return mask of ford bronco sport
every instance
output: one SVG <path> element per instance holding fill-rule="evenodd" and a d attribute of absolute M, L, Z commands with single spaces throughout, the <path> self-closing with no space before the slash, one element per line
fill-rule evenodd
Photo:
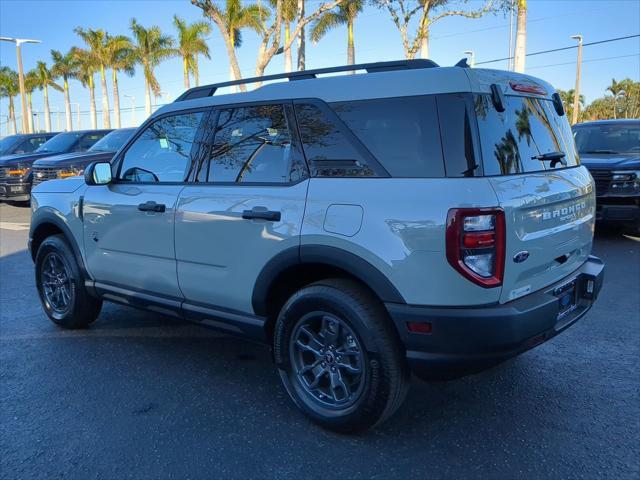
<path fill-rule="evenodd" d="M 560 98 L 546 81 L 510 72 L 439 66 L 427 59 L 359 65 L 285 74 L 193 88 L 152 115 L 108 163 L 92 163 L 80 178 L 43 182 L 33 190 L 30 250 L 35 263 L 35 279 L 44 310 L 54 323 L 66 328 L 86 327 L 98 317 L 103 300 L 142 307 L 269 344 L 286 392 L 306 415 L 327 428 L 343 431 L 363 430 L 388 418 L 402 403 L 411 371 L 424 378 L 453 377 L 486 368 L 544 342 L 573 324 L 589 310 L 602 286 L 604 263 L 591 255 L 595 208 L 594 181 L 581 165 Z M 271 82 L 249 92 L 216 95 L 222 87 L 260 81 Z M 363 74 L 319 76 L 356 70 Z"/>

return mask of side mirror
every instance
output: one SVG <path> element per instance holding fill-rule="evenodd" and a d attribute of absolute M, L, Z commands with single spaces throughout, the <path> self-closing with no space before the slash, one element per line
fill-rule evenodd
<path fill-rule="evenodd" d="M 107 162 L 93 162 L 85 169 L 84 174 L 85 182 L 89 185 L 106 185 L 111 183 L 112 179 L 111 164 Z"/>

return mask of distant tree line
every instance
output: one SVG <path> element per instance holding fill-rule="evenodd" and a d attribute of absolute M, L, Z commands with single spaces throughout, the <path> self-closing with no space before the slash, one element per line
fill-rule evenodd
<path fill-rule="evenodd" d="M 584 121 L 619 118 L 640 118 L 640 82 L 636 82 L 628 78 L 618 81 L 612 79 L 611 84 L 605 89 L 605 95 L 594 100 L 590 104 L 585 105 L 584 95 L 580 95 L 579 121 Z M 574 94 L 574 89 L 566 90 L 557 90 L 564 103 L 568 118 L 571 118 L 573 112 Z"/>

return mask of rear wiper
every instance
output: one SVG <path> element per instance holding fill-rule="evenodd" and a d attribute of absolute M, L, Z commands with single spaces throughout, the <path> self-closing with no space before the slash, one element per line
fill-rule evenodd
<path fill-rule="evenodd" d="M 558 161 L 564 166 L 568 166 L 564 158 L 566 153 L 559 151 L 550 152 L 533 156 L 532 159 L 536 159 L 542 161 L 551 161 L 551 168 L 553 168 Z"/>
<path fill-rule="evenodd" d="M 601 149 L 599 150 L 591 150 L 583 152 L 580 153 L 593 154 L 618 154 L 619 152 L 612 150 Z"/>

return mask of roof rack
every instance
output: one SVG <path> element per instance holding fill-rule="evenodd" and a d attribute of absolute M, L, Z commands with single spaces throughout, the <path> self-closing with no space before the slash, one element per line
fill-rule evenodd
<path fill-rule="evenodd" d="M 427 59 L 415 59 L 411 60 L 405 60 L 357 64 L 285 73 L 249 78 L 195 87 L 188 90 L 178 97 L 175 102 L 183 101 L 212 96 L 220 88 L 250 83 L 256 83 L 281 79 L 286 79 L 290 81 L 313 79 L 317 78 L 317 75 L 349 71 L 364 70 L 368 73 L 373 73 L 398 70 L 421 69 L 438 67 L 439 65 L 432 61 Z"/>

